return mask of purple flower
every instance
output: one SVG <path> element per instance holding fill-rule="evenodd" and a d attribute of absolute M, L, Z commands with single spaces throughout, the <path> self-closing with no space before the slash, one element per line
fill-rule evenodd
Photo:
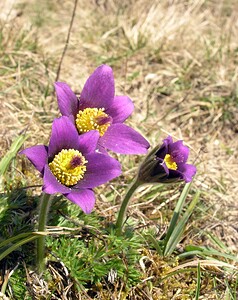
<path fill-rule="evenodd" d="M 79 136 L 75 127 L 68 117 L 62 116 L 61 118 L 53 120 L 52 131 L 49 143 L 49 146 L 41 145 L 34 146 L 23 150 L 19 154 L 25 154 L 27 157 L 42 175 L 44 184 L 42 188 L 44 192 L 49 194 L 60 193 L 73 202 L 80 206 L 85 213 L 90 213 L 94 207 L 95 201 L 95 197 L 92 188 L 102 184 L 120 175 L 121 171 L 119 162 L 110 156 L 95 152 L 99 137 L 98 131 L 94 130 L 86 133 Z"/>
<path fill-rule="evenodd" d="M 129 97 L 125 96 L 115 96 L 115 90 L 113 73 L 111 68 L 106 65 L 100 65 L 87 80 L 81 93 L 80 100 L 77 97 L 66 83 L 60 82 L 55 82 L 55 88 L 57 96 L 59 108 L 62 115 L 68 116 L 73 115 L 74 121 L 75 124 L 80 135 L 81 134 L 93 130 L 99 131 L 100 135 L 98 146 L 101 151 L 108 149 L 123 154 L 142 154 L 146 153 L 149 146 L 148 141 L 136 131 L 123 123 L 131 114 L 135 108 Z"/>
<path fill-rule="evenodd" d="M 183 145 L 183 141 L 173 142 L 171 136 L 169 136 L 163 140 L 163 144 L 159 148 L 157 147 L 146 157 L 140 168 L 139 173 L 139 179 L 144 182 L 156 182 L 167 183 L 179 181 L 183 181 L 188 182 L 192 181 L 192 177 L 196 174 L 196 167 L 190 164 L 186 164 L 189 154 L 189 148 Z"/>

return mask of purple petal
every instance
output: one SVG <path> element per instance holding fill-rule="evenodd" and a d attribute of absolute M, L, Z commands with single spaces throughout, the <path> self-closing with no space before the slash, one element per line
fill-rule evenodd
<path fill-rule="evenodd" d="M 35 145 L 37 146 L 30 147 L 23 150 L 19 152 L 19 154 L 23 154 L 27 156 L 27 157 L 39 172 L 43 175 L 43 171 L 45 166 L 46 163 L 47 165 L 48 151 L 48 147 L 44 145 Z"/>
<path fill-rule="evenodd" d="M 172 157 L 174 162 L 175 161 L 177 163 L 185 163 L 187 161 L 189 154 L 189 148 L 183 145 L 183 141 L 179 140 L 181 141 L 178 141 L 169 145 L 169 153 Z"/>
<path fill-rule="evenodd" d="M 146 139 L 143 136 L 133 129 L 125 125 L 126 124 L 116 123 L 118 124 L 113 124 L 109 127 L 104 135 L 99 139 L 99 143 L 101 146 L 121 154 L 143 154 L 147 152 L 147 150 L 150 146 Z"/>
<path fill-rule="evenodd" d="M 99 153 L 93 153 L 86 156 L 87 161 L 88 159 L 88 163 L 86 166 L 87 170 L 86 171 L 83 179 L 79 181 L 77 185 L 74 187 L 79 188 L 93 188 L 106 182 L 113 179 L 121 174 L 121 167 L 118 161 L 108 155 L 106 155 Z"/>
<path fill-rule="evenodd" d="M 69 116 L 69 115 L 73 115 L 75 116 L 78 112 L 78 108 L 79 102 L 76 96 L 71 89 L 66 83 L 62 82 L 57 82 L 54 84 L 58 102 L 59 109 L 62 115 Z"/>
<path fill-rule="evenodd" d="M 105 111 L 110 106 L 114 98 L 115 90 L 114 83 L 114 79 L 112 70 L 109 66 L 105 65 L 101 65 L 93 72 L 87 80 L 81 93 L 79 105 L 79 109 L 82 110 L 88 107 L 95 108 L 105 108 Z"/>
<path fill-rule="evenodd" d="M 163 144 L 165 145 L 169 145 L 173 143 L 173 140 L 171 136 L 169 136 L 163 140 Z"/>
<path fill-rule="evenodd" d="M 100 145 L 98 143 L 96 152 L 99 153 L 106 155 L 108 155 L 108 153 L 106 149 Z"/>
<path fill-rule="evenodd" d="M 115 96 L 110 106 L 105 112 L 113 118 L 113 123 L 122 123 L 130 116 L 134 109 L 134 106 L 130 98 L 126 96 Z"/>
<path fill-rule="evenodd" d="M 182 164 L 178 164 L 178 171 L 180 171 L 183 175 L 183 180 L 186 182 L 191 182 L 193 177 L 196 173 L 196 171 L 197 171 L 195 166 L 190 164 L 184 164 L 180 163 Z"/>
<path fill-rule="evenodd" d="M 167 176 L 168 176 L 170 171 L 167 166 L 166 163 L 162 162 L 161 162 L 157 164 L 156 168 L 157 168 L 156 172 L 157 174 L 159 173 L 163 173 L 163 171 L 166 175 Z M 159 160 L 160 162 L 160 159 Z"/>
<path fill-rule="evenodd" d="M 71 189 L 67 187 L 60 183 L 52 173 L 50 170 L 48 165 L 45 165 L 43 181 L 44 181 L 43 187 L 42 188 L 44 192 L 49 194 L 60 193 L 65 194 L 71 192 Z"/>
<path fill-rule="evenodd" d="M 151 168 L 150 175 L 149 173 L 149 178 L 148 182 L 160 182 L 160 180 L 168 177 L 169 175 L 169 170 L 164 162 L 160 159 L 161 158 L 155 160 L 158 161 L 154 164 L 152 163 Z"/>
<path fill-rule="evenodd" d="M 156 155 L 155 153 L 156 157 L 158 157 L 162 159 L 164 159 L 165 155 L 168 154 L 169 149 L 169 145 L 173 143 L 172 137 L 170 136 L 167 137 L 167 138 L 163 140 L 163 143 L 159 149 L 156 153 Z"/>
<path fill-rule="evenodd" d="M 57 119 L 54 119 L 52 127 L 52 131 L 49 144 L 49 157 L 52 158 L 57 154 L 63 149 L 77 149 L 79 148 L 79 144 L 78 133 L 76 128 L 72 122 L 71 119 L 65 116 L 63 116 Z"/>
<path fill-rule="evenodd" d="M 90 131 L 79 136 L 78 135 L 79 143 L 79 149 L 78 149 L 83 155 L 87 154 L 96 150 L 97 145 L 100 135 L 98 131 L 96 130 L 92 130 Z"/>
<path fill-rule="evenodd" d="M 83 189 L 81 190 L 74 190 L 68 194 L 65 194 L 65 197 L 69 198 L 68 199 L 76 204 L 81 207 L 82 210 L 87 214 L 91 213 L 92 210 L 95 204 L 95 196 L 92 190 L 87 189 Z"/>
<path fill-rule="evenodd" d="M 184 180 L 183 175 L 183 173 L 177 169 L 178 170 L 175 170 L 169 169 L 169 177 L 168 175 L 165 181 L 168 182 L 176 182 L 177 179 L 177 181 L 180 180 Z"/>

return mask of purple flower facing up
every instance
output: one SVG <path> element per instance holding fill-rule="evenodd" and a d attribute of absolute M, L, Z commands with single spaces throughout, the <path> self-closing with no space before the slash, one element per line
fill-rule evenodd
<path fill-rule="evenodd" d="M 163 144 L 159 148 L 157 147 L 146 157 L 140 168 L 139 173 L 139 179 L 143 182 L 156 182 L 167 183 L 179 181 L 183 181 L 188 182 L 192 181 L 192 177 L 196 174 L 196 168 L 194 165 L 186 164 L 189 154 L 189 148 L 183 145 L 183 141 L 173 142 L 171 136 L 169 136 L 163 140 Z"/>
<path fill-rule="evenodd" d="M 108 149 L 123 154 L 142 154 L 146 153 L 149 146 L 148 141 L 136 131 L 123 123 L 131 114 L 134 109 L 133 103 L 128 96 L 115 96 L 114 76 L 111 68 L 106 65 L 100 65 L 87 80 L 81 93 L 80 100 L 77 97 L 66 83 L 60 82 L 55 82 L 55 88 L 57 96 L 59 109 L 62 115 L 68 116 L 72 115 L 79 134 L 82 134 L 91 130 L 97 130 L 100 135 L 98 147 L 102 152 Z"/>
<path fill-rule="evenodd" d="M 43 179 L 43 191 L 49 194 L 60 193 L 73 202 L 80 206 L 85 213 L 90 213 L 94 207 L 95 201 L 95 197 L 92 188 L 102 184 L 120 175 L 121 171 L 120 165 L 118 161 L 110 156 L 95 152 L 99 137 L 99 132 L 95 130 L 79 135 L 74 125 L 68 117 L 64 116 L 54 120 L 52 127 L 52 131 L 50 139 L 49 146 L 41 145 L 34 146 L 23 150 L 19 154 L 25 154 L 27 157 L 42 175 Z"/>

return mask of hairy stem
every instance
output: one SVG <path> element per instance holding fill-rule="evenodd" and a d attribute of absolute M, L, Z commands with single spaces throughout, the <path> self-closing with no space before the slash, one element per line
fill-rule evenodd
<path fill-rule="evenodd" d="M 51 195 L 47 194 L 42 194 L 42 196 L 40 200 L 39 211 L 39 216 L 38 231 L 43 232 L 45 231 L 46 221 L 47 223 L 47 218 L 49 210 L 51 203 Z M 43 272 L 45 268 L 45 236 L 42 236 L 38 238 L 37 243 L 37 264 L 38 272 L 39 274 Z"/>
<path fill-rule="evenodd" d="M 118 235 L 120 235 L 122 234 L 122 230 L 124 223 L 124 221 L 127 210 L 128 205 L 131 198 L 135 191 L 142 183 L 138 178 L 136 178 L 131 185 L 126 194 L 123 200 L 121 205 L 116 223 L 116 230 Z"/>

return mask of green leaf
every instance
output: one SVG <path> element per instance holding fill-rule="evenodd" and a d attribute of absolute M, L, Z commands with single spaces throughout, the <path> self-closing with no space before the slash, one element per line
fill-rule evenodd
<path fill-rule="evenodd" d="M 195 195 L 192 201 L 184 214 L 178 223 L 174 227 L 169 239 L 165 245 L 164 250 L 164 256 L 171 255 L 179 242 L 181 238 L 184 231 L 185 226 L 197 203 L 199 199 L 200 193 L 200 191 L 198 191 Z"/>
<path fill-rule="evenodd" d="M 200 263 L 198 263 L 197 270 L 197 284 L 196 291 L 195 300 L 199 300 L 200 291 L 201 285 L 201 272 Z"/>
<path fill-rule="evenodd" d="M 27 233 L 22 233 L 12 237 L 0 243 L 0 248 L 4 247 L 5 246 L 10 243 L 14 242 L 16 240 L 24 238 L 32 235 L 36 233 L 34 232 L 25 232 Z"/>
<path fill-rule="evenodd" d="M 157 240 L 151 235 L 153 234 L 148 233 L 144 236 L 148 238 L 150 242 L 151 242 L 158 253 L 158 254 L 162 256 L 163 254 L 162 249 L 160 245 L 160 242 L 162 242 Z"/>
<path fill-rule="evenodd" d="M 0 186 L 2 183 L 2 178 L 5 174 L 11 162 L 17 154 L 19 150 L 25 141 L 28 137 L 29 136 L 24 135 L 20 135 L 14 140 L 9 150 L 1 160 L 0 163 Z"/>
<path fill-rule="evenodd" d="M 37 234 L 36 233 L 32 234 L 32 235 L 25 238 L 14 244 L 10 247 L 8 248 L 0 254 L 0 261 L 4 258 L 9 254 L 14 251 L 18 248 L 24 244 L 25 244 L 34 240 L 35 239 L 39 238 L 40 236 L 40 234 Z"/>
<path fill-rule="evenodd" d="M 227 251 L 225 252 L 229 252 L 229 250 L 227 246 L 217 237 L 211 233 L 207 232 L 205 232 L 205 235 L 216 245 L 222 250 Z"/>
<path fill-rule="evenodd" d="M 182 209 L 187 196 L 190 188 L 191 187 L 191 183 L 189 183 L 185 185 L 183 190 L 177 203 L 171 220 L 171 221 L 164 241 L 165 247 L 167 243 L 175 228 L 180 214 L 181 214 Z"/>
<path fill-rule="evenodd" d="M 235 255 L 223 253 L 212 248 L 208 247 L 200 246 L 189 245 L 185 247 L 185 252 L 179 255 L 178 257 L 180 258 L 184 258 L 188 256 L 200 255 L 207 258 L 208 256 L 210 257 L 214 256 L 223 257 L 230 260 L 237 261 L 238 261 L 238 259 Z"/>

